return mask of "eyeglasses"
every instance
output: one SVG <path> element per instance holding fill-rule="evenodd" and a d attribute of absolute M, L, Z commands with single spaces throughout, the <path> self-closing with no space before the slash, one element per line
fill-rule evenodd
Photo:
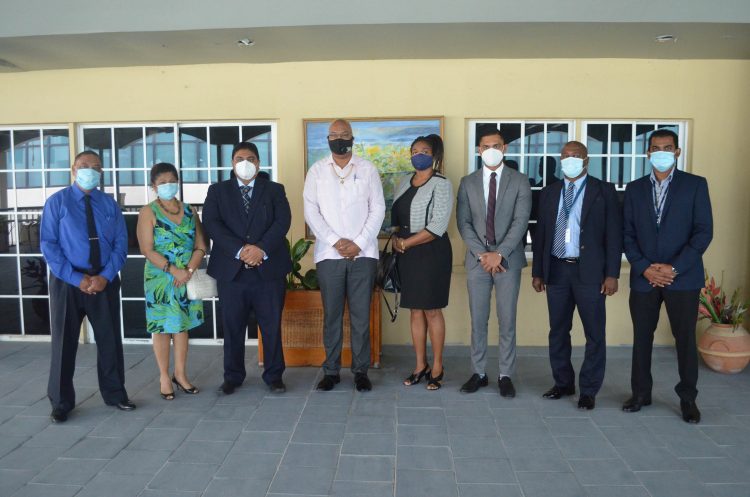
<path fill-rule="evenodd" d="M 328 135 L 328 139 L 331 140 L 341 139 L 348 140 L 353 138 L 353 135 L 350 133 L 332 133 Z"/>

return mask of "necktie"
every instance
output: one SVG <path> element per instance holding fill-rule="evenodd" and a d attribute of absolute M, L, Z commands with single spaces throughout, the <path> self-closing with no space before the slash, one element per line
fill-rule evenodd
<path fill-rule="evenodd" d="M 574 193 L 574 184 L 571 182 L 565 191 L 563 202 L 564 200 L 564 209 L 560 210 L 556 223 L 552 255 L 559 258 L 564 258 L 566 251 L 566 233 L 568 226 L 568 218 L 572 208 Z"/>
<path fill-rule="evenodd" d="M 242 185 L 240 188 L 242 193 L 243 203 L 246 214 L 249 214 L 250 200 L 251 197 L 252 187 L 248 185 Z"/>
<path fill-rule="evenodd" d="M 491 172 L 490 179 L 487 203 L 486 226 L 486 240 L 488 244 L 493 245 L 496 243 L 495 236 L 495 219 L 496 197 L 497 192 L 496 183 L 496 172 Z"/>
<path fill-rule="evenodd" d="M 87 227 L 90 249 L 89 262 L 93 272 L 98 274 L 101 269 L 101 258 L 99 240 L 96 227 L 93 210 L 91 203 L 91 198 L 88 194 L 84 196 L 85 202 L 85 206 Z"/>

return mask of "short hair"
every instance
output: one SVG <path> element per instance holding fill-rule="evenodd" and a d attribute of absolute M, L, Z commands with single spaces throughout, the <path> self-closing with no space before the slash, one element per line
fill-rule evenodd
<path fill-rule="evenodd" d="M 410 151 L 416 143 L 421 142 L 427 143 L 430 146 L 434 163 L 434 169 L 438 172 L 442 173 L 443 169 L 444 147 L 442 138 L 436 134 L 431 134 L 424 136 L 420 136 L 415 139 L 410 146 Z"/>
<path fill-rule="evenodd" d="M 353 134 L 353 129 L 351 123 L 345 119 L 341 118 L 337 118 L 332 121 L 329 125 L 329 131 L 330 133 L 330 128 L 335 124 L 340 123 L 345 125 L 348 129 L 351 134 Z"/>
<path fill-rule="evenodd" d="M 659 138 L 660 137 L 671 137 L 673 140 L 675 148 L 679 148 L 678 135 L 673 131 L 665 128 L 661 128 L 652 132 L 649 136 L 648 140 L 647 151 L 650 150 L 652 143 L 652 139 L 655 137 Z"/>
<path fill-rule="evenodd" d="M 80 158 L 87 155 L 94 156 L 100 159 L 101 162 L 101 158 L 100 155 L 96 152 L 92 150 L 84 150 L 76 155 L 74 159 L 74 163 Z"/>
<path fill-rule="evenodd" d="M 260 155 L 257 147 L 254 143 L 245 141 L 247 142 L 240 142 L 234 145 L 231 156 L 233 160 L 236 153 L 241 150 L 247 150 L 254 153 L 260 160 Z"/>
<path fill-rule="evenodd" d="M 154 185 L 158 177 L 163 174 L 170 173 L 174 175 L 176 179 L 179 179 L 178 173 L 176 168 L 173 164 L 169 163 L 161 162 L 163 163 L 158 163 L 152 166 L 150 174 L 151 185 Z"/>
<path fill-rule="evenodd" d="M 499 129 L 494 125 L 487 126 L 480 126 L 477 131 L 476 142 L 477 147 L 478 146 L 482 138 L 488 136 L 499 135 L 504 145 L 506 143 L 505 139 L 503 135 Z"/>

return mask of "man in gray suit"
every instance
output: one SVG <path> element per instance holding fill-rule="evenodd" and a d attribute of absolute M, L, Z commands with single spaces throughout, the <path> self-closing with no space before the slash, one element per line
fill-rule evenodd
<path fill-rule="evenodd" d="M 471 318 L 471 357 L 474 374 L 461 388 L 461 392 L 472 393 L 489 384 L 486 372 L 486 357 L 491 293 L 494 285 L 496 295 L 496 308 L 499 324 L 499 359 L 498 384 L 501 397 L 515 397 L 515 389 L 511 380 L 516 368 L 516 314 L 522 268 L 527 265 L 524 249 L 524 243 L 531 207 L 531 192 L 527 176 L 503 165 L 504 152 L 507 146 L 500 130 L 490 127 L 478 132 L 478 150 L 482 155 L 483 168 L 461 179 L 458 191 L 457 208 L 457 226 L 467 247 L 465 261 Z"/>

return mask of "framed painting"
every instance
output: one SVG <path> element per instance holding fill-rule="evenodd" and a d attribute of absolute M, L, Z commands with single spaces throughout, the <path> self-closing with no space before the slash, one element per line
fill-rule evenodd
<path fill-rule="evenodd" d="M 376 166 L 380 174 L 384 193 L 386 208 L 385 217 L 380 236 L 388 236 L 384 229 L 390 226 L 390 212 L 393 201 L 394 192 L 402 178 L 413 171 L 409 146 L 416 137 L 431 134 L 437 134 L 443 137 L 443 117 L 390 117 L 388 118 L 346 118 L 352 125 L 354 138 L 353 153 L 370 161 Z M 314 163 L 330 154 L 327 138 L 328 128 L 333 119 L 305 119 L 303 123 L 304 130 L 305 174 Z M 315 237 L 306 225 L 306 237 L 311 240 Z"/>

